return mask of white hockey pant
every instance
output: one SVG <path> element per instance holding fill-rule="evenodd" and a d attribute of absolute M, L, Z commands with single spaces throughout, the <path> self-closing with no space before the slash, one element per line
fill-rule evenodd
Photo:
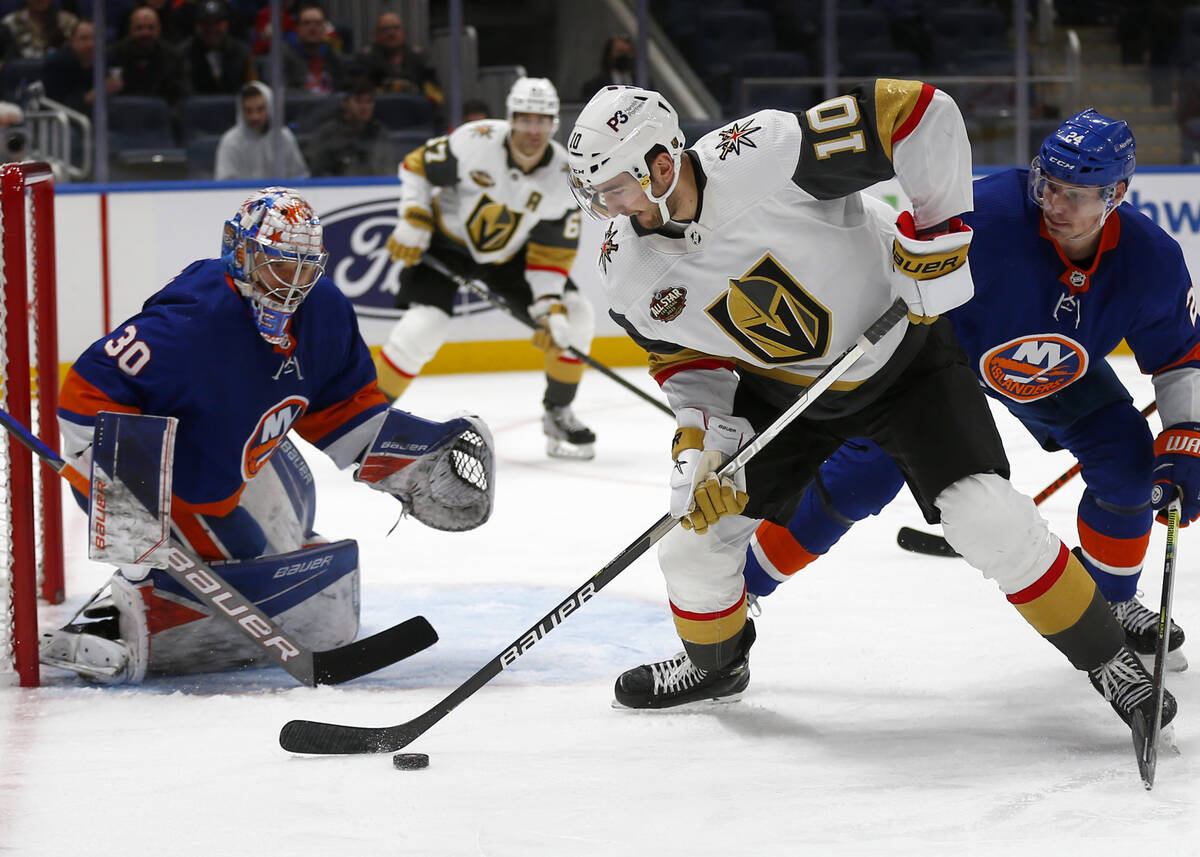
<path fill-rule="evenodd" d="M 719 613 L 733 607 L 743 598 L 745 587 L 743 573 L 747 545 L 760 520 L 739 516 L 728 516 L 722 518 L 702 536 L 677 526 L 660 540 L 658 548 L 659 563 L 666 582 L 668 596 L 674 608 L 690 613 L 701 614 Z"/>
<path fill-rule="evenodd" d="M 974 474 L 959 480 L 942 491 L 936 499 L 946 540 L 968 563 L 996 582 L 1005 595 L 1018 592 L 1033 584 L 1049 570 L 1059 555 L 1062 543 L 1051 531 L 1032 499 L 1018 492 L 1009 481 L 995 474 Z"/>
<path fill-rule="evenodd" d="M 382 348 L 385 357 L 392 366 L 410 376 L 418 376 L 425 364 L 433 358 L 445 340 L 451 316 L 439 308 L 421 304 L 414 304 L 407 309 L 401 319 L 393 327 L 387 341 Z"/>

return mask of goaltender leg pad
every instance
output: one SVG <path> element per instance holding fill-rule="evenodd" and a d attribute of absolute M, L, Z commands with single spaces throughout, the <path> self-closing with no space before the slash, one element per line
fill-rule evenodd
<path fill-rule="evenodd" d="M 93 437 L 91 485 L 91 500 L 89 510 L 89 558 L 110 563 L 143 563 L 167 541 L 170 531 L 171 479 L 174 445 L 178 420 L 174 418 L 107 412 L 97 414 Z"/>
<path fill-rule="evenodd" d="M 213 563 L 213 569 L 304 646 L 320 651 L 350 643 L 358 634 L 360 605 L 357 543 L 350 539 L 296 551 L 244 561 Z M 144 580 L 130 585 L 144 606 L 146 646 L 145 674 L 172 675 L 225 670 L 267 663 L 265 652 L 218 617 L 210 616 L 208 610 L 164 571 L 155 570 Z M 126 615 L 122 611 L 122 637 L 127 633 Z M 130 634 L 137 629 L 130 623 Z"/>
<path fill-rule="evenodd" d="M 403 411 L 393 409 L 388 412 L 375 437 L 365 451 L 355 479 L 397 497 L 402 502 L 405 512 L 430 527 L 447 531 L 461 531 L 473 529 L 488 520 L 493 505 L 495 467 L 492 435 L 486 424 L 474 415 L 458 415 L 446 422 L 434 422 Z"/>

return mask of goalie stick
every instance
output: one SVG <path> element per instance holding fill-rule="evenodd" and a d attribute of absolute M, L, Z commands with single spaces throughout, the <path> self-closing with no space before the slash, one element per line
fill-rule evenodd
<path fill-rule="evenodd" d="M 304 720 L 291 720 L 282 727 L 279 739 L 282 748 L 293 753 L 322 754 L 352 754 L 393 752 L 407 746 L 508 667 L 583 605 L 673 528 L 680 520 L 667 514 L 657 521 L 604 567 L 435 706 L 412 720 L 389 727 L 360 727 Z M 907 306 L 901 298 L 897 300 L 800 395 L 794 403 L 761 432 L 746 442 L 718 472 L 719 476 L 729 475 L 742 468 L 816 399 L 903 319 L 907 317 Z"/>
<path fill-rule="evenodd" d="M 943 536 L 904 526 L 897 532 L 897 544 L 904 550 L 933 556 L 954 557 L 960 556 Z M 1034 497 L 1034 504 L 1039 505 L 1081 472 L 1081 465 L 1077 462 Z M 1156 411 L 1156 402 L 1152 402 L 1140 411 L 1143 416 L 1148 417 Z"/>
<path fill-rule="evenodd" d="M 1149 725 L 1141 710 L 1135 711 L 1132 722 L 1134 747 L 1143 784 L 1148 791 L 1154 786 L 1157 758 L 1157 746 L 1160 733 L 1165 690 L 1164 683 L 1173 594 L 1181 504 L 1179 493 L 1177 492 L 1167 507 L 1167 531 L 1162 589 L 1157 634 L 1153 679 L 1155 716 Z"/>
<path fill-rule="evenodd" d="M 256 643 L 281 667 L 303 684 L 310 686 L 342 683 L 375 671 L 424 650 L 437 641 L 437 633 L 424 617 L 418 616 L 366 638 L 329 650 L 313 651 L 299 644 L 192 551 L 172 537 L 158 555 L 164 557 L 163 570 L 216 615 Z M 90 493 L 90 482 L 84 474 L 61 458 L 6 411 L 0 408 L 0 421 L 12 436 L 41 458 L 72 486 L 86 496 Z"/>
<path fill-rule="evenodd" d="M 497 306 L 521 323 L 535 331 L 539 327 L 526 312 L 505 297 L 496 293 L 483 282 L 475 278 L 470 278 L 454 272 L 439 260 L 431 256 L 427 255 L 422 258 L 422 262 L 460 287 Z M 674 418 L 675 414 L 668 405 L 627 381 L 605 365 L 590 356 L 572 347 L 566 347 L 563 351 L 593 368 Z"/>

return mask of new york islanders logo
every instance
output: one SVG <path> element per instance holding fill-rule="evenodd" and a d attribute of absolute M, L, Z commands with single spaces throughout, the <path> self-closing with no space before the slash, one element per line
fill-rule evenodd
<path fill-rule="evenodd" d="M 262 469 L 290 429 L 306 412 L 308 401 L 304 396 L 290 396 L 270 408 L 260 419 L 253 433 L 246 441 L 243 451 L 242 473 L 243 479 L 248 480 L 252 478 Z"/>
<path fill-rule="evenodd" d="M 1089 355 L 1082 345 L 1068 337 L 1056 334 L 1041 334 L 1016 338 L 985 352 L 979 360 L 980 373 L 987 386 L 1009 399 L 1021 402 L 1035 401 L 1058 392 L 1081 377 L 1088 369 Z"/>

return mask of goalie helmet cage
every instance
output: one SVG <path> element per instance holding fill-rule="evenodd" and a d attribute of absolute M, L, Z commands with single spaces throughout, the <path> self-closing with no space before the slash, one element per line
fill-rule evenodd
<path fill-rule="evenodd" d="M 57 451 L 59 445 L 56 419 L 58 383 L 53 175 L 48 163 L 27 162 L 0 166 L 0 279 L 4 288 L 0 315 L 0 405 L 19 421 L 32 426 L 45 444 Z M 18 683 L 25 687 L 39 684 L 37 614 L 37 596 L 55 604 L 63 600 L 63 567 L 61 497 L 58 475 L 41 463 L 35 471 L 31 452 L 10 436 L 0 447 L 2 463 L 0 494 L 0 685 Z"/>

